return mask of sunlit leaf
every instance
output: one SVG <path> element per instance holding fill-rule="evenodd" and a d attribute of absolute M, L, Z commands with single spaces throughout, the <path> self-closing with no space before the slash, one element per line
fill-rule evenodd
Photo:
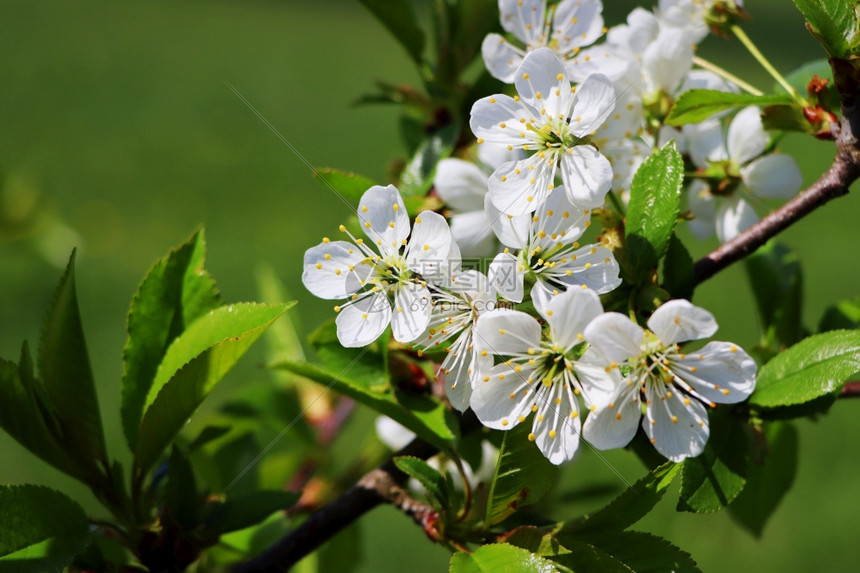
<path fill-rule="evenodd" d="M 451 557 L 449 573 L 551 573 L 559 571 L 551 562 L 524 549 L 506 544 L 488 544 L 480 547 L 472 553 L 457 552 Z"/>
<path fill-rule="evenodd" d="M 395 465 L 402 471 L 419 482 L 425 489 L 426 494 L 430 503 L 435 509 L 440 510 L 447 509 L 450 504 L 446 490 L 445 477 L 438 471 L 423 460 L 409 456 L 396 456 L 394 460 Z"/>
<path fill-rule="evenodd" d="M 12 573 L 41 572 L 61 569 L 77 555 L 85 550 L 90 540 L 89 524 L 83 509 L 74 501 L 63 494 L 45 487 L 33 485 L 0 485 L 0 515 L 2 519 L 0 530 L 0 573 Z"/>
<path fill-rule="evenodd" d="M 789 95 L 763 95 L 759 96 L 745 93 L 735 93 L 703 89 L 693 89 L 682 93 L 676 101 L 666 120 L 667 125 L 680 126 L 688 124 L 699 123 L 715 114 L 725 110 L 753 105 L 762 106 L 785 104 L 791 104 L 793 100 Z"/>
<path fill-rule="evenodd" d="M 848 377 L 860 371 L 860 330 L 835 330 L 808 337 L 790 348 L 779 354 L 759 370 L 755 392 L 750 398 L 750 403 L 755 406 L 769 408 L 801 404 L 834 392 L 840 389 Z"/>
<path fill-rule="evenodd" d="M 856 53 L 858 41 L 858 22 L 855 13 L 854 2 L 843 0 L 794 0 L 796 6 L 807 20 L 809 29 L 827 51 L 830 57 L 837 58 L 843 58 Z"/>
<path fill-rule="evenodd" d="M 204 267 L 205 245 L 204 233 L 201 229 L 186 242 L 174 249 L 152 267 L 138 288 L 130 306 L 127 325 L 128 337 L 123 353 L 122 414 L 123 430 L 130 447 L 134 449 L 146 397 L 150 390 L 157 370 L 170 344 L 195 320 L 221 304 L 220 295 L 213 280 Z"/>
<path fill-rule="evenodd" d="M 267 305 L 246 303 L 225 306 L 214 310 L 191 324 L 168 349 L 155 377 L 146 399 L 135 452 L 139 470 L 147 470 L 176 435 L 187 420 L 213 388 L 274 320 L 281 316 L 291 305 Z"/>
<path fill-rule="evenodd" d="M 319 181 L 323 186 L 332 191 L 349 202 L 357 205 L 362 196 L 368 189 L 376 184 L 373 180 L 358 174 L 337 169 L 329 168 L 323 168 L 315 171 L 315 180 Z"/>

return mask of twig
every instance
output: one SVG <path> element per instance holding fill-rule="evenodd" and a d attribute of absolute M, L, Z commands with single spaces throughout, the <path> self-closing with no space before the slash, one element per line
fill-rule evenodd
<path fill-rule="evenodd" d="M 850 101 L 842 101 L 843 116 L 836 139 L 837 151 L 836 156 L 831 166 L 815 183 L 777 210 L 764 217 L 762 220 L 699 260 L 695 264 L 695 284 L 700 284 L 728 266 L 752 253 L 770 239 L 797 221 L 831 200 L 847 194 L 851 184 L 860 177 L 860 145 L 855 135 L 860 125 L 860 102 Z"/>
<path fill-rule="evenodd" d="M 391 503 L 400 508 L 415 521 L 432 537 L 432 510 L 409 496 L 403 488 L 407 476 L 398 470 L 392 461 L 388 460 L 385 464 L 371 471 L 336 499 L 311 515 L 293 531 L 253 559 L 236 565 L 232 569 L 232 573 L 277 572 L 286 570 L 367 512 L 383 503 Z M 419 439 L 415 439 L 394 455 L 401 456 L 406 455 L 426 459 L 438 452 L 437 448 Z M 480 423 L 470 410 L 460 418 L 461 433 L 465 434 L 479 427 Z"/>

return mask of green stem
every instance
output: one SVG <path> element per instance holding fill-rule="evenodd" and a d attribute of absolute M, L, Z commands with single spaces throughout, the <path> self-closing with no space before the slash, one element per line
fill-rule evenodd
<path fill-rule="evenodd" d="M 735 36 L 737 37 L 750 53 L 762 66 L 789 94 L 799 105 L 806 107 L 809 103 L 802 97 L 798 93 L 776 69 L 771 64 L 758 49 L 742 29 L 737 25 L 733 25 L 730 29 Z"/>
<path fill-rule="evenodd" d="M 693 63 L 704 69 L 708 70 L 733 83 L 745 91 L 753 95 L 758 96 L 764 95 L 763 92 L 754 87 L 723 68 L 709 61 L 694 55 Z"/>
<path fill-rule="evenodd" d="M 619 198 L 614 191 L 610 190 L 608 193 L 609 198 L 612 203 L 614 208 L 623 216 L 625 215 L 625 210 Z"/>

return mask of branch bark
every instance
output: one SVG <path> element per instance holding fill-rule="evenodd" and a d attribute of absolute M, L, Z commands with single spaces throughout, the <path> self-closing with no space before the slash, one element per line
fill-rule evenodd
<path fill-rule="evenodd" d="M 812 185 L 780 208 L 766 216 L 759 222 L 699 260 L 695 264 L 695 285 L 700 284 L 728 266 L 752 253 L 773 237 L 814 210 L 833 199 L 847 194 L 851 184 L 860 177 L 860 147 L 856 134 L 860 133 L 860 96 L 856 91 L 843 99 L 842 106 L 843 115 L 836 140 L 836 156 L 830 168 Z"/>
<path fill-rule="evenodd" d="M 389 459 L 386 463 L 366 474 L 336 499 L 312 514 L 293 531 L 253 559 L 233 566 L 232 573 L 273 572 L 285 571 L 370 510 L 384 503 L 394 504 L 421 526 L 430 535 L 433 510 L 411 497 L 403 487 L 407 477 Z M 437 453 L 438 449 L 420 439 L 415 439 L 394 455 L 401 456 L 406 455 L 426 459 Z M 471 411 L 467 410 L 459 419 L 462 434 L 468 433 L 480 427 L 480 423 Z"/>

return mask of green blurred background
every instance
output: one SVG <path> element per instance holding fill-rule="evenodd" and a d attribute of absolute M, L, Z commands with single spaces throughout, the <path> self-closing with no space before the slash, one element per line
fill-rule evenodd
<path fill-rule="evenodd" d="M 333 231 L 350 213 L 339 200 L 312 180 L 310 171 L 225 85 L 230 82 L 315 166 L 334 166 L 384 181 L 388 163 L 402 154 L 395 108 L 382 106 L 353 108 L 350 103 L 371 89 L 374 79 L 414 83 L 417 77 L 397 45 L 357 2 L 345 0 L 149 1 L 1 1 L 0 6 L 0 170 L 5 178 L 2 211 L 17 223 L 0 236 L 0 356 L 17 361 L 21 340 L 37 341 L 43 315 L 72 246 L 80 247 L 77 268 L 79 296 L 112 454 L 126 460 L 118 413 L 125 313 L 136 284 L 154 261 L 204 223 L 209 243 L 208 267 L 230 302 L 258 299 L 254 275 L 260 263 L 269 262 L 300 303 L 293 313 L 309 329 L 331 315 L 330 303 L 313 299 L 300 284 L 302 252 Z M 859 470 L 860 403 L 839 402 L 823 420 L 798 422 L 801 460 L 795 485 L 758 541 L 743 532 L 725 512 L 711 516 L 678 515 L 670 498 L 635 528 L 664 535 L 696 558 L 704 571 L 854 571 L 860 558 L 852 548 L 860 523 L 856 483 Z M 857 294 L 860 199 L 855 192 L 787 230 L 782 239 L 799 253 L 805 272 L 807 326 L 814 328 L 827 303 Z M 448 552 L 429 544 L 418 528 L 387 507 L 362 519 L 363 555 L 357 571 L 394 570 L 407 561 L 412 572 L 445 570 Z M 748 3 L 753 19 L 747 31 L 784 71 L 822 55 L 789 1 Z M 742 267 L 723 272 L 698 290 L 695 301 L 713 311 L 721 324 L 719 336 L 750 347 L 759 340 L 756 313 Z M 552 516 L 562 519 L 592 508 L 608 497 L 581 501 L 574 492 L 589 485 L 624 486 L 614 472 L 587 450 L 563 472 Z M 33 458 L 5 435 L 0 435 L 0 483 L 43 483 L 66 491 L 90 508 L 96 507 L 90 493 Z M 766 90 L 772 83 L 735 43 L 709 38 L 698 53 L 724 65 Z M 205 417 L 216 404 L 248 384 L 268 384 L 258 351 L 228 377 L 196 417 Z M 807 184 L 828 165 L 832 145 L 792 136 L 781 146 L 800 161 Z M 645 472 L 641 465 L 626 452 L 612 452 L 606 458 L 631 483 Z M 619 23 L 636 2 L 609 0 L 607 26 Z M 685 237 L 695 257 L 716 246 Z"/>

